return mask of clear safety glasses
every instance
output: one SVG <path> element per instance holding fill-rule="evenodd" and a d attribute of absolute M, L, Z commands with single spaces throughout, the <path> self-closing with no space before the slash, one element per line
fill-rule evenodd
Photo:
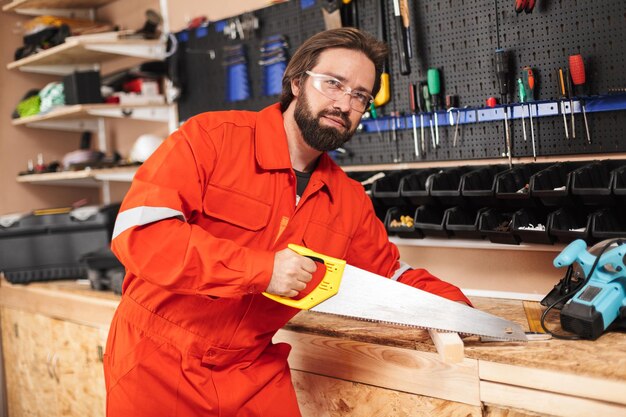
<path fill-rule="evenodd" d="M 334 101 L 340 100 L 346 94 L 350 96 L 350 107 L 357 112 L 364 113 L 374 99 L 372 95 L 366 92 L 358 90 L 354 90 L 344 85 L 337 79 L 329 75 L 314 73 L 310 71 L 306 71 L 306 74 L 311 77 L 313 87 L 326 97 Z"/>

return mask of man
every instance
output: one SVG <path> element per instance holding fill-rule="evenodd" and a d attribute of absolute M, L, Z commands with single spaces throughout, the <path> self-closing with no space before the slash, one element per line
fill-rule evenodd
<path fill-rule="evenodd" d="M 325 153 L 349 141 L 379 85 L 380 73 L 387 50 L 383 43 L 357 30 L 344 28 L 316 34 L 297 50 L 285 72 L 281 102 L 257 113 L 237 111 L 208 113 L 194 117 L 173 133 L 138 171 L 118 215 L 111 247 L 127 268 L 122 299 L 112 323 L 105 356 L 108 416 L 256 416 L 291 417 L 300 415 L 287 363 L 290 346 L 270 342 L 275 332 L 299 311 L 263 297 L 262 291 L 289 297 L 301 296 L 313 288 L 316 263 L 285 248 L 290 242 L 345 260 L 351 264 L 458 301 L 469 302 L 457 288 L 422 271 L 400 266 L 397 247 L 391 244 L 362 187 L 334 164 Z"/>

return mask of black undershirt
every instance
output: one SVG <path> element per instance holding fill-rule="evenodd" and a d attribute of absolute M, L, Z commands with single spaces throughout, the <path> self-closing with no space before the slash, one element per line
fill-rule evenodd
<path fill-rule="evenodd" d="M 294 169 L 294 172 L 296 176 L 297 186 L 297 196 L 300 197 L 302 196 L 305 190 L 305 189 L 309 182 L 312 174 L 312 172 L 307 172 L 309 173 L 298 171 Z"/>

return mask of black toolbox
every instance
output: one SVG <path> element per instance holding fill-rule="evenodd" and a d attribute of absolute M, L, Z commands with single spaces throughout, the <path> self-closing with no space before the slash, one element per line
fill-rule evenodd
<path fill-rule="evenodd" d="M 99 207 L 92 206 L 75 209 L 39 210 L 20 217 L 9 218 L 4 215 L 0 222 L 0 270 L 10 283 L 25 283 L 58 279 L 87 278 L 87 269 L 80 259 L 83 255 L 109 245 L 116 216 L 119 210 L 119 203 Z"/>

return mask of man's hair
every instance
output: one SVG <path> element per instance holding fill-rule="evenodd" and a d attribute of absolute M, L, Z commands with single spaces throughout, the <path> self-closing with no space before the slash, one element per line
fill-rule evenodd
<path fill-rule="evenodd" d="M 307 39 L 297 50 L 288 64 L 282 79 L 281 110 L 285 111 L 294 97 L 291 87 L 292 80 L 302 77 L 306 71 L 311 69 L 317 64 L 319 56 L 323 51 L 333 48 L 343 48 L 362 52 L 373 62 L 376 72 L 375 83 L 371 93 L 375 95 L 380 87 L 380 78 L 388 52 L 386 44 L 367 33 L 354 28 L 339 28 L 321 32 Z"/>

